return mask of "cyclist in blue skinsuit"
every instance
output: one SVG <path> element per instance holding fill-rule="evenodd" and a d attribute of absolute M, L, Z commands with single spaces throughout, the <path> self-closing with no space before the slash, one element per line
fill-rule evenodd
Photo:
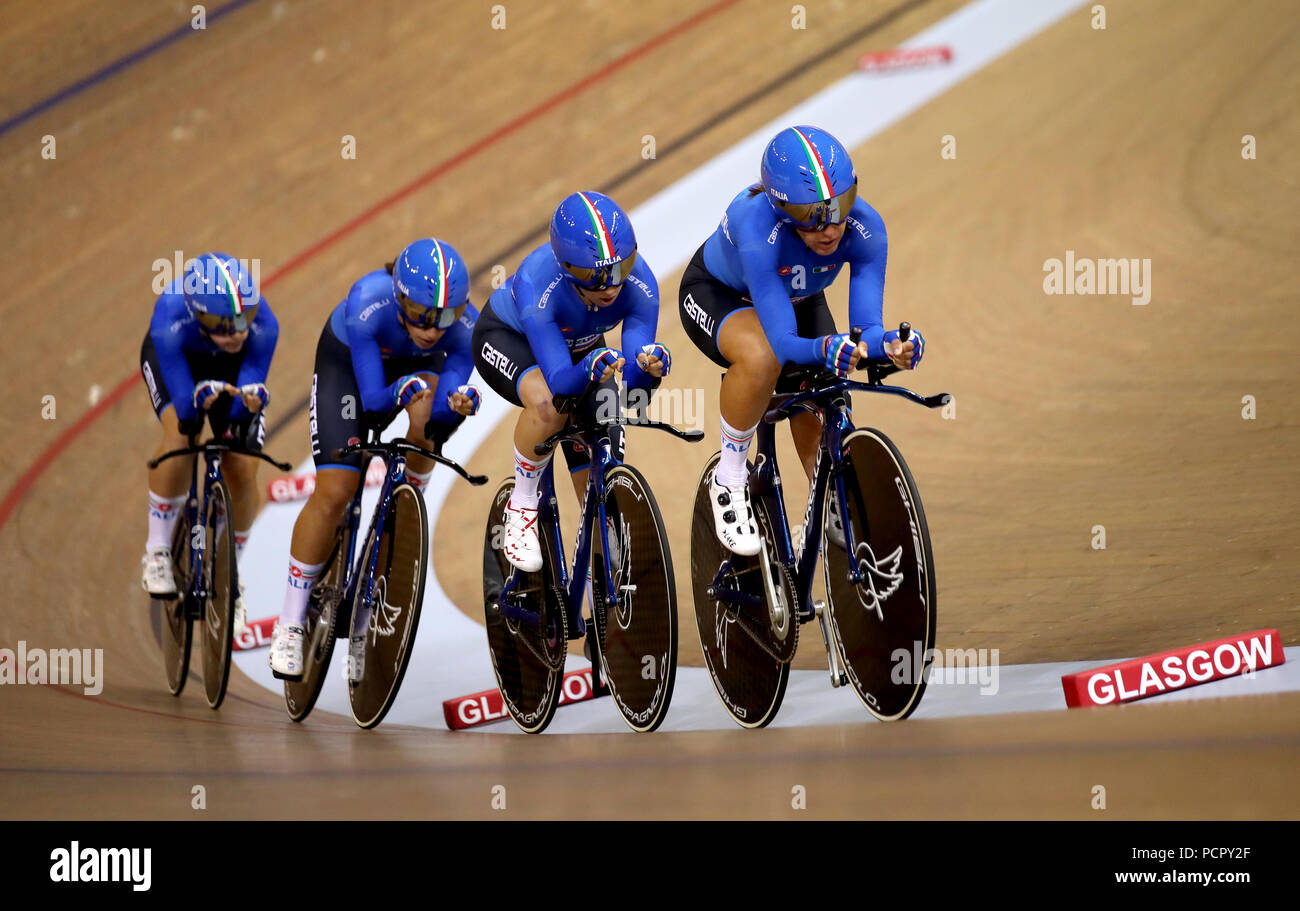
<path fill-rule="evenodd" d="M 916 330 L 907 342 L 899 342 L 897 330 L 884 330 L 882 315 L 887 239 L 881 215 L 857 197 L 857 177 L 846 149 L 831 135 L 815 127 L 797 126 L 783 130 L 766 146 L 761 165 L 761 182 L 735 196 L 715 233 L 701 246 L 682 277 L 678 313 L 695 346 L 726 370 L 721 387 L 721 458 L 710 486 L 716 533 L 724 545 L 737 554 L 755 555 L 762 546 L 749 502 L 747 454 L 758 423 L 787 365 L 822 365 L 845 377 L 864 358 L 891 358 L 901 369 L 914 369 L 923 357 L 924 339 Z M 836 329 L 823 291 L 843 272 L 849 273 L 849 323 L 863 331 L 857 346 Z M 793 439 L 810 480 L 822 431 L 816 415 L 806 412 L 790 420 Z M 827 535 L 832 541 L 843 543 L 842 527 L 832 500 L 827 515 Z"/>
<path fill-rule="evenodd" d="M 334 452 L 365 437 L 365 426 L 377 426 L 397 407 L 405 408 L 410 422 L 406 439 L 437 452 L 465 418 L 477 411 L 482 397 L 466 383 L 473 366 L 469 346 L 477 311 L 468 301 L 469 273 L 459 254 L 447 242 L 425 238 L 408 245 L 393 264 L 361 277 L 325 323 L 318 344 L 311 392 L 310 423 L 312 451 L 317 470 L 315 488 L 294 526 L 285 599 L 268 659 L 275 677 L 301 679 L 303 668 L 302 649 L 308 598 L 333 544 L 336 530 L 363 479 L 361 455 L 336 460 Z M 427 458 L 409 456 L 406 479 L 418 488 L 427 483 L 435 465 Z"/>
<path fill-rule="evenodd" d="M 529 573 L 541 568 L 542 559 L 536 528 L 539 479 L 550 458 L 535 456 L 533 447 L 564 426 L 567 418 L 554 410 L 552 395 L 581 393 L 590 382 L 601 382 L 616 396 L 616 374 L 621 370 L 627 389 L 653 389 L 669 372 L 671 361 L 668 349 L 656 341 L 659 300 L 657 281 L 646 262 L 637 256 L 636 238 L 626 214 L 611 198 L 593 191 L 570 194 L 557 208 L 551 221 L 550 242 L 529 253 L 517 271 L 491 296 L 475 328 L 473 347 L 478 374 L 503 398 L 522 409 L 514 433 L 516 483 L 509 503 L 503 550 L 510 563 Z M 565 453 L 579 498 L 583 496 L 590 456 L 565 443 Z M 620 325 L 622 351 L 608 346 L 603 334 Z M 622 433 L 619 427 L 611 440 L 616 458 L 623 457 Z M 636 352 L 630 361 L 623 352 Z"/>
<path fill-rule="evenodd" d="M 150 327 L 141 345 L 141 371 L 164 434 L 154 457 L 185 446 L 209 418 L 214 435 L 239 440 L 254 448 L 260 447 L 264 430 L 264 411 L 269 398 L 265 382 L 278 337 L 278 322 L 247 269 L 235 258 L 223 253 L 206 253 L 189 262 L 184 275 L 171 282 L 156 301 Z M 171 556 L 171 540 L 176 521 L 188 495 L 195 456 L 166 461 L 149 472 L 149 515 L 146 553 L 143 559 L 142 585 L 152 596 L 173 597 L 177 594 Z M 231 454 L 222 458 L 222 471 L 231 491 L 237 560 L 241 554 L 258 507 L 256 476 L 259 461 L 251 457 Z M 235 603 L 234 629 L 241 633 L 246 621 L 242 582 Z"/>

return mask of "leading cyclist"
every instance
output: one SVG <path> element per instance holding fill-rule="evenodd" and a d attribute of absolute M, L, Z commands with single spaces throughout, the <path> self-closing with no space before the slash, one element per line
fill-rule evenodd
<path fill-rule="evenodd" d="M 762 545 L 749 501 L 747 456 L 757 425 L 787 366 L 822 365 L 843 377 L 858 366 L 859 358 L 890 359 L 901 369 L 914 369 L 923 357 L 924 339 L 918 331 L 902 343 L 896 330 L 884 331 L 882 315 L 887 239 L 881 215 L 857 197 L 857 177 L 846 148 L 830 134 L 816 127 L 796 126 L 780 131 L 764 149 L 760 182 L 740 192 L 729 205 L 718 228 L 697 251 L 681 280 L 678 311 L 688 336 L 701 351 L 726 370 L 721 384 L 721 458 L 709 486 L 716 534 L 727 548 L 740 555 L 755 555 Z M 849 325 L 863 330 L 857 346 L 836 329 L 824 291 L 843 271 L 849 272 Z M 815 466 L 821 430 L 817 415 L 807 411 L 790 419 L 795 445 L 810 480 Z M 842 546 L 844 532 L 832 497 L 825 522 L 828 538 Z"/>

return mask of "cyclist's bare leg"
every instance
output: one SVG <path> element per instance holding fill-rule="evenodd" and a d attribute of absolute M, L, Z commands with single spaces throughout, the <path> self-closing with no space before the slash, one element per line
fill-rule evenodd
<path fill-rule="evenodd" d="M 225 454 L 222 458 L 222 473 L 230 489 L 233 501 L 234 527 L 236 531 L 243 531 L 249 528 L 254 520 L 260 505 L 260 495 L 257 484 L 257 474 L 260 462 L 253 456 L 234 454 Z"/>
<path fill-rule="evenodd" d="M 289 641 L 279 638 L 288 634 L 288 626 L 304 624 L 309 596 L 318 575 L 332 548 L 338 527 L 363 478 L 362 472 L 343 468 L 323 468 L 318 470 L 314 490 L 296 520 L 291 541 L 291 556 L 284 603 L 281 612 L 277 639 L 272 645 L 272 668 L 276 667 L 275 661 Z M 290 648 L 301 661 L 301 641 Z"/>
<path fill-rule="evenodd" d="M 167 460 L 149 471 L 148 478 L 149 489 L 148 522 L 144 557 L 142 561 L 142 585 L 150 594 L 168 596 L 176 592 L 171 564 L 171 545 L 175 530 L 175 524 L 181 515 L 193 474 L 196 457 L 191 455 Z M 159 415 L 162 431 L 161 440 L 154 454 L 154 458 L 188 445 L 188 439 L 180 431 L 174 408 L 169 406 Z"/>
<path fill-rule="evenodd" d="M 821 443 L 822 423 L 817 415 L 805 411 L 791 416 L 789 420 L 791 433 L 796 450 L 808 479 L 811 482 Z"/>
<path fill-rule="evenodd" d="M 188 456 L 171 459 L 150 470 L 148 477 L 149 489 L 157 495 L 171 499 L 188 493 L 196 456 Z M 157 458 L 166 453 L 189 445 L 188 438 L 181 432 L 174 408 L 169 405 L 159 417 L 162 428 L 162 438 L 152 458 Z"/>
<path fill-rule="evenodd" d="M 362 480 L 362 472 L 341 468 L 322 468 L 317 473 L 314 490 L 295 523 L 291 543 L 291 556 L 301 563 L 311 565 L 323 563 L 329 555 L 337 529 Z"/>
<path fill-rule="evenodd" d="M 742 429 L 755 427 L 766 409 L 781 371 L 781 365 L 773 352 L 754 309 L 736 311 L 726 320 L 718 337 L 719 352 L 732 364 L 723 377 L 720 398 L 720 408 L 723 419 L 732 427 Z"/>
<path fill-rule="evenodd" d="M 532 369 L 519 382 L 518 390 L 523 409 L 517 420 L 513 437 L 516 450 L 530 459 L 535 455 L 534 447 L 552 434 L 563 428 L 567 418 L 555 410 L 551 392 L 540 369 Z"/>

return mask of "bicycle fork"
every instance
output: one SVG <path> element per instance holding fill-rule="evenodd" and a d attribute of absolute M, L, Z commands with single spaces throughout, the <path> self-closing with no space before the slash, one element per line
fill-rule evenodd
<path fill-rule="evenodd" d="M 809 541 L 820 542 L 820 535 L 813 537 L 812 527 L 820 528 L 831 497 L 836 497 L 839 505 L 839 514 L 847 536 L 851 532 L 845 519 L 842 464 L 838 455 L 847 416 L 842 409 L 822 416 L 825 423 L 821 452 L 815 464 L 810 493 L 810 500 L 802 533 L 801 565 L 797 568 L 802 579 L 801 594 L 806 604 L 811 595 L 812 579 L 818 557 L 826 558 L 816 552 L 821 548 L 814 547 L 809 554 Z M 827 653 L 828 669 L 832 687 L 836 688 L 849 684 L 841 659 L 841 644 L 835 627 L 828 613 L 828 605 L 824 600 L 813 601 L 813 609 Z"/>

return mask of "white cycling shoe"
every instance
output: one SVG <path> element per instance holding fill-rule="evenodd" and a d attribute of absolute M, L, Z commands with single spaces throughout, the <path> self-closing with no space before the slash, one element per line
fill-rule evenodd
<path fill-rule="evenodd" d="M 232 629 L 232 635 L 238 637 L 242 635 L 247 627 L 245 602 L 244 599 L 245 588 L 244 584 L 241 580 L 238 584 L 238 593 L 234 603 L 234 607 Z"/>
<path fill-rule="evenodd" d="M 174 577 L 172 557 L 170 548 L 157 548 L 147 552 L 142 558 L 142 588 L 152 596 L 165 598 L 178 596 Z"/>
<path fill-rule="evenodd" d="M 710 481 L 710 501 L 712 506 L 715 530 L 720 541 L 732 552 L 742 556 L 752 556 L 758 554 L 762 544 L 751 506 L 747 483 L 733 487 L 720 485 L 714 476 Z"/>
<path fill-rule="evenodd" d="M 302 677 L 304 668 L 303 655 L 303 647 L 306 628 L 298 624 L 290 624 L 282 626 L 276 623 L 268 661 L 274 676 L 280 679 L 298 680 Z"/>
<path fill-rule="evenodd" d="M 536 527 L 538 512 L 537 508 L 516 508 L 507 503 L 507 521 L 503 546 L 503 551 L 510 564 L 525 572 L 538 572 L 542 567 L 542 555 Z"/>

